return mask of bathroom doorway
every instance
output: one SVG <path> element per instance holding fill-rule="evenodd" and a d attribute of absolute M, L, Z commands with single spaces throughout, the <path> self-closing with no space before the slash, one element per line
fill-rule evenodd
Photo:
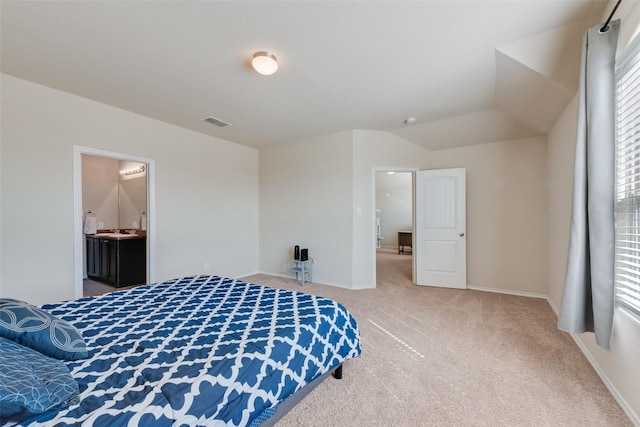
<path fill-rule="evenodd" d="M 125 275 L 133 268 L 140 272 L 135 280 L 136 284 L 151 283 L 155 280 L 155 240 L 153 222 L 154 195 L 153 176 L 153 161 L 149 159 L 75 146 L 74 151 L 74 271 L 74 292 L 76 298 L 117 289 L 131 284 L 115 277 L 114 268 L 121 274 Z M 99 246 L 93 239 L 99 236 L 103 239 L 112 239 L 119 245 L 130 245 L 135 239 L 139 256 L 130 262 L 134 265 L 121 268 L 125 263 L 118 263 L 115 268 L 112 260 L 106 274 L 104 263 L 101 272 L 98 261 L 101 255 L 92 256 L 93 250 Z M 126 261 L 132 260 L 130 255 Z M 89 288 L 85 291 L 85 283 Z M 87 250 L 91 251 L 88 258 Z"/>

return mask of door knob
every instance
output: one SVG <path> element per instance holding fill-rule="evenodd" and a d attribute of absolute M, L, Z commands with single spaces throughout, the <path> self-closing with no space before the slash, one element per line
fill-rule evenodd
<path fill-rule="evenodd" d="M 463 232 L 462 231 L 459 235 L 460 237 L 464 237 L 465 233 Z"/>

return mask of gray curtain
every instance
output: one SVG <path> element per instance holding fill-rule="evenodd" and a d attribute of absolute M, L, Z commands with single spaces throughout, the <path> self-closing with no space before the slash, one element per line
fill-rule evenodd
<path fill-rule="evenodd" d="M 615 82 L 614 77 L 616 48 L 620 21 L 613 21 L 607 32 L 600 32 L 602 25 L 589 29 L 584 36 L 579 94 L 578 126 L 575 159 L 573 202 L 567 270 L 559 318 L 559 328 L 571 333 L 595 332 L 596 342 L 602 347 L 609 349 L 613 320 L 614 298 L 614 249 L 615 237 L 614 214 L 615 164 Z"/>

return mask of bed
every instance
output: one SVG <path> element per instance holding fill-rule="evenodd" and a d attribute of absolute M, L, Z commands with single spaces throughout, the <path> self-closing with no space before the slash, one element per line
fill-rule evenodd
<path fill-rule="evenodd" d="M 340 378 L 343 362 L 361 355 L 360 337 L 357 322 L 342 305 L 330 299 L 297 292 L 276 289 L 227 278 L 203 275 L 182 278 L 93 297 L 46 305 L 41 309 L 77 328 L 86 346 L 87 356 L 63 361 L 78 387 L 78 397 L 66 407 L 37 414 L 19 423 L 23 425 L 48 425 L 122 426 L 126 425 L 181 426 L 245 426 L 272 425 L 289 408 L 313 387 L 333 372 Z M 7 425 L 17 424 L 9 419 Z"/>

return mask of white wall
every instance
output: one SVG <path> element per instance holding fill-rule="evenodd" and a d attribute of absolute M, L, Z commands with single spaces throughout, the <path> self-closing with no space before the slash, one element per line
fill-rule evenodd
<path fill-rule="evenodd" d="M 1 170 L 1 229 L 0 292 L 2 296 L 21 298 L 37 304 L 73 298 L 73 229 L 82 225 L 73 222 L 73 145 L 153 159 L 155 163 L 156 279 L 161 280 L 204 272 L 207 263 L 211 273 L 234 277 L 255 273 L 259 270 L 258 249 L 258 151 L 253 149 L 191 131 L 3 74 L 1 78 L 2 89 Z"/>
<path fill-rule="evenodd" d="M 438 151 L 431 151 L 386 132 L 356 130 L 263 149 L 260 155 L 260 245 L 261 271 L 272 274 L 285 274 L 286 260 L 295 244 L 309 247 L 311 254 L 318 262 L 314 271 L 314 281 L 354 288 L 375 288 L 375 213 L 374 182 L 376 168 L 411 169 L 467 167 L 468 283 L 472 286 L 525 294 L 544 295 L 547 289 L 546 234 L 539 230 L 546 230 L 546 148 L 544 138 L 533 138 Z M 348 187 L 349 180 L 353 181 L 352 192 Z"/>
<path fill-rule="evenodd" d="M 374 287 L 375 254 L 374 249 L 374 202 L 372 192 L 372 169 L 380 167 L 431 169 L 463 167 L 467 169 L 467 281 L 469 286 L 525 294 L 544 295 L 546 291 L 546 235 L 539 230 L 546 230 L 546 150 L 544 137 L 492 143 L 444 150 L 430 151 L 388 133 L 369 131 L 354 131 L 354 288 Z M 366 214 L 358 214 L 360 206 Z"/>
<path fill-rule="evenodd" d="M 286 272 L 287 259 L 293 257 L 293 248 L 296 244 L 309 249 L 309 255 L 317 262 L 313 267 L 313 282 L 331 284 L 348 287 L 351 282 L 351 243 L 352 159 L 352 132 L 348 131 L 301 141 L 265 148 L 260 151 L 260 261 L 261 272 L 283 276 Z"/>
<path fill-rule="evenodd" d="M 577 134 L 577 95 L 567 107 L 548 135 L 547 144 L 547 173 L 548 215 L 548 247 L 547 256 L 549 280 L 547 294 L 556 308 L 560 307 L 560 303 L 562 296 L 569 241 L 572 198 L 575 146 Z"/>
<path fill-rule="evenodd" d="M 397 250 L 398 246 L 398 231 L 412 231 L 413 225 L 413 181 L 411 172 L 400 172 L 389 174 L 386 172 L 376 172 L 375 179 L 375 199 L 376 217 L 380 219 L 381 236 L 384 238 L 381 242 L 381 247 Z"/>
<path fill-rule="evenodd" d="M 465 167 L 467 171 L 467 281 L 469 286 L 517 293 L 541 295 L 546 294 L 547 264 L 546 221 L 546 142 L 544 138 L 530 138 L 518 140 L 491 143 L 431 152 L 430 167 L 435 169 L 444 168 Z"/>

